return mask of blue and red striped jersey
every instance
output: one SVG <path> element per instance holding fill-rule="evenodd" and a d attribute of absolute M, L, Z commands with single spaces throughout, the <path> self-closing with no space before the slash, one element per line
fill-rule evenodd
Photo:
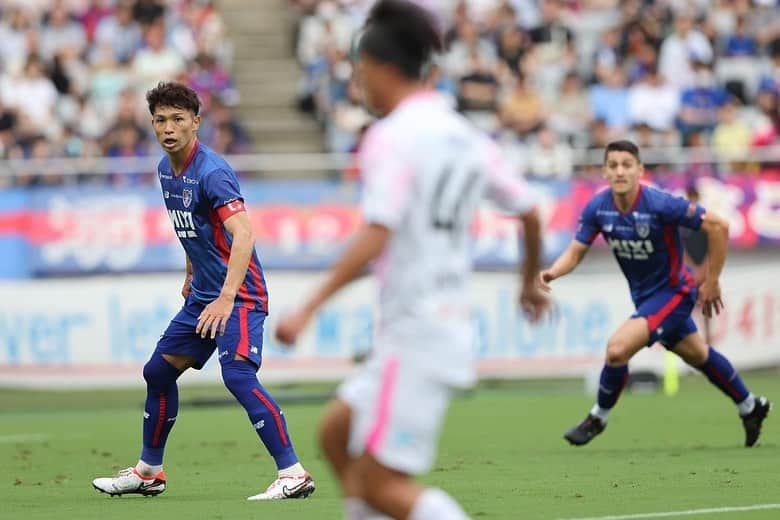
<path fill-rule="evenodd" d="M 245 210 L 236 174 L 223 158 L 203 144 L 197 142 L 180 175 L 174 174 L 167 155 L 158 163 L 158 172 L 165 204 L 176 234 L 193 266 L 192 294 L 195 299 L 204 303 L 209 303 L 218 297 L 226 276 L 232 238 L 223 225 L 224 220 Z M 253 250 L 245 278 L 234 304 L 267 312 L 268 308 L 267 290 L 257 252 Z"/>
<path fill-rule="evenodd" d="M 631 209 L 623 214 L 615 205 L 611 188 L 595 194 L 584 209 L 580 218 L 576 240 L 589 246 L 599 234 L 603 235 L 619 264 L 628 282 L 634 303 L 638 305 L 661 288 L 678 287 L 683 292 L 688 292 L 694 284 L 691 272 L 683 263 L 683 250 L 679 230 L 680 226 L 698 230 L 701 226 L 705 209 L 687 200 L 647 186 L 640 186 L 640 191 Z"/>

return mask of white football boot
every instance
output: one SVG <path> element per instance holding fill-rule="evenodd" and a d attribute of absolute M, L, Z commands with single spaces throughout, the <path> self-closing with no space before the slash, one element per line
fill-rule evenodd
<path fill-rule="evenodd" d="M 269 486 L 265 492 L 249 497 L 248 500 L 270 500 L 300 498 L 307 498 L 315 491 L 315 487 L 313 479 L 307 472 L 299 476 L 284 476 L 277 479 Z"/>
<path fill-rule="evenodd" d="M 106 493 L 112 496 L 120 496 L 124 494 L 140 494 L 146 496 L 155 496 L 166 490 L 166 477 L 162 471 L 153 476 L 147 476 L 141 475 L 133 466 L 119 471 L 115 477 L 106 477 L 94 479 L 92 483 L 93 487 L 102 493 Z"/>

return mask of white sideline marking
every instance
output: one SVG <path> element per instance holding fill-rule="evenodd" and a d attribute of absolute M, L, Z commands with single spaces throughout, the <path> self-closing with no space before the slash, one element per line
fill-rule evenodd
<path fill-rule="evenodd" d="M 780 509 L 780 504 L 756 504 L 758 505 L 711 508 L 680 511 L 666 512 L 644 513 L 595 517 L 586 517 L 563 519 L 566 520 L 624 520 L 643 519 L 682 516 L 702 515 L 703 514 L 737 512 L 763 510 Z"/>
<path fill-rule="evenodd" d="M 34 433 L 36 434 L 18 434 L 4 435 L 0 436 L 0 443 L 28 442 L 35 442 L 43 440 L 49 437 L 47 434 Z"/>

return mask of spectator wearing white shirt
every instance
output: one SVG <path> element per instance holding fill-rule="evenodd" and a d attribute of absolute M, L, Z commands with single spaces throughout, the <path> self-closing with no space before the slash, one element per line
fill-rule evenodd
<path fill-rule="evenodd" d="M 659 62 L 659 71 L 671 84 L 679 89 L 683 89 L 692 86 L 694 82 L 694 73 L 691 63 L 691 58 L 695 57 L 698 61 L 706 63 L 712 62 L 713 56 L 713 49 L 707 37 L 694 27 L 694 13 L 686 8 L 675 15 L 674 23 L 675 31 L 664 40 L 661 46 Z"/>
<path fill-rule="evenodd" d="M 674 86 L 665 81 L 664 77 L 659 74 L 657 68 L 651 68 L 640 82 L 630 87 L 628 96 L 629 114 L 632 125 L 639 125 L 646 124 L 655 131 L 666 132 L 674 129 L 675 122 L 680 106 L 680 91 Z"/>
<path fill-rule="evenodd" d="M 136 53 L 132 66 L 132 73 L 139 91 L 146 92 L 162 81 L 168 81 L 176 79 L 185 69 L 185 63 L 179 54 L 165 44 L 164 21 L 160 19 L 156 22 L 146 26 L 145 41 L 147 46 Z"/>
<path fill-rule="evenodd" d="M 570 145 L 559 140 L 555 132 L 544 125 L 539 131 L 535 140 L 528 148 L 528 175 L 535 178 L 564 180 L 570 179 L 573 173 L 573 154 Z"/>
<path fill-rule="evenodd" d="M 121 64 L 128 63 L 132 58 L 134 54 L 142 45 L 142 35 L 140 27 L 133 17 L 132 0 L 119 0 L 114 14 L 101 20 L 97 27 L 95 37 L 96 49 L 109 44 L 113 49 L 117 62 Z"/>
<path fill-rule="evenodd" d="M 77 59 L 86 49 L 87 41 L 85 32 L 81 24 L 75 21 L 62 2 L 56 2 L 49 12 L 48 21 L 41 29 L 39 47 L 40 55 L 45 62 L 51 63 L 55 55 L 60 54 L 66 59 Z"/>

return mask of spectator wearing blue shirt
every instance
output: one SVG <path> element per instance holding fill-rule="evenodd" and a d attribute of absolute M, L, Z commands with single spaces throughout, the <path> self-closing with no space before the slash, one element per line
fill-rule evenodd
<path fill-rule="evenodd" d="M 715 78 L 708 63 L 694 62 L 695 80 L 693 86 L 684 90 L 681 99 L 681 108 L 678 122 L 678 126 L 685 142 L 690 135 L 697 132 L 702 132 L 709 134 L 713 131 L 718 121 L 718 110 L 728 101 L 728 95 L 725 89 L 716 83 Z"/>
<path fill-rule="evenodd" d="M 603 74 L 603 82 L 595 85 L 590 89 L 588 100 L 593 118 L 599 120 L 603 120 L 611 132 L 617 132 L 627 129 L 630 125 L 630 119 L 628 99 L 628 90 L 625 84 L 625 77 L 621 68 L 617 67 Z"/>
<path fill-rule="evenodd" d="M 747 22 L 744 17 L 738 17 L 734 33 L 728 36 L 725 41 L 723 53 L 728 57 L 753 57 L 757 56 L 758 52 L 756 37 L 748 33 Z"/>

